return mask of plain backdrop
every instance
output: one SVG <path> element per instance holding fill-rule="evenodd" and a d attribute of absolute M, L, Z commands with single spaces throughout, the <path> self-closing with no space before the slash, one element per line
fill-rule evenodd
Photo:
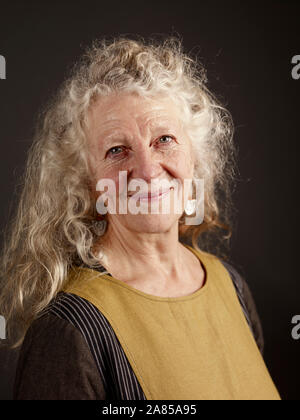
<path fill-rule="evenodd" d="M 265 336 L 265 362 L 283 399 L 299 399 L 300 373 L 299 360 L 300 340 L 292 340 L 292 316 L 300 314 L 298 262 L 298 198 L 300 81 L 292 78 L 292 56 L 300 54 L 299 23 L 300 9 L 299 2 L 282 1 L 244 2 L 222 1 L 164 1 L 138 2 L 94 1 L 74 2 L 62 1 L 45 1 L 0 2 L 0 55 L 5 56 L 7 64 L 7 79 L 0 82 L 1 196 L 0 219 L 1 228 L 5 226 L 16 202 L 16 192 L 31 141 L 35 119 L 40 108 L 56 90 L 65 77 L 69 68 L 93 39 L 108 36 L 139 34 L 146 37 L 157 34 L 166 35 L 177 33 L 182 37 L 186 52 L 196 52 L 207 70 L 209 87 L 231 112 L 235 126 L 235 139 L 239 152 L 240 181 L 234 194 L 234 200 L 237 210 L 236 228 L 231 243 L 231 256 L 244 275 L 253 293 L 262 322 Z M 0 399 L 11 399 L 17 353 L 0 350 Z"/>

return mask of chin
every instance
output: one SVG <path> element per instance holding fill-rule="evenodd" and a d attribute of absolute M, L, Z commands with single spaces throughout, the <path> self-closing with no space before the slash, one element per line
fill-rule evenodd
<path fill-rule="evenodd" d="M 140 215 L 135 215 L 130 218 L 127 223 L 127 227 L 131 230 L 142 233 L 161 233 L 169 231 L 173 226 L 174 224 L 178 222 L 177 218 L 173 217 L 168 214 L 162 215 L 163 214 L 153 215 L 146 215 L 142 214 Z"/>

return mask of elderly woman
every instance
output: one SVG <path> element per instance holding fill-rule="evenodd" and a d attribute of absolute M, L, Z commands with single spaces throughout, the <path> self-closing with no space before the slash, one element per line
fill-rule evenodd
<path fill-rule="evenodd" d="M 195 60 L 183 53 L 180 40 L 171 37 L 161 42 L 120 38 L 95 42 L 75 67 L 55 98 L 41 115 L 34 143 L 29 155 L 26 176 L 18 210 L 3 254 L 0 311 L 9 322 L 11 338 L 18 325 L 15 346 L 21 345 L 14 390 L 14 399 L 148 399 L 199 400 L 280 399 L 262 357 L 263 339 L 259 320 L 248 286 L 233 265 L 209 249 L 212 235 L 225 242 L 220 229 L 230 230 L 230 186 L 234 176 L 234 150 L 230 115 L 207 89 L 204 69 Z M 192 240 L 192 245 L 182 242 L 183 237 Z M 204 181 L 199 191 L 199 179 Z"/>

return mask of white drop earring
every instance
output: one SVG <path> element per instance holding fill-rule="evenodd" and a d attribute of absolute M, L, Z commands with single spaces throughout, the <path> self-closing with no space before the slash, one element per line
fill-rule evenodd
<path fill-rule="evenodd" d="M 196 199 L 190 199 L 192 200 L 187 200 L 187 202 L 185 208 L 185 212 L 188 216 L 193 214 L 196 210 Z"/>

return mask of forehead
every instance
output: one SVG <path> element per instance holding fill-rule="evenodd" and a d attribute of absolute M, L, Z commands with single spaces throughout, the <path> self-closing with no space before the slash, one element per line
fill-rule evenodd
<path fill-rule="evenodd" d="M 101 98 L 95 102 L 89 111 L 88 117 L 89 129 L 96 130 L 101 132 L 118 127 L 129 125 L 132 123 L 149 127 L 159 125 L 172 126 L 180 124 L 180 112 L 178 104 L 169 97 L 161 96 L 153 98 L 143 97 L 130 93 L 120 93 Z"/>

